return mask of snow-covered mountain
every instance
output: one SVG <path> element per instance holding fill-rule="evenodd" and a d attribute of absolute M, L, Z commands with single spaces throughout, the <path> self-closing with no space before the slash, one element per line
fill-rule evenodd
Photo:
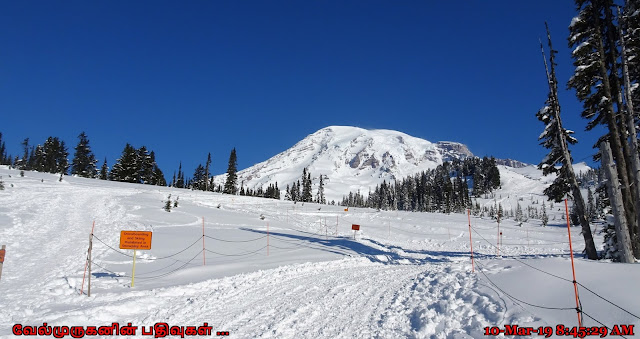
<path fill-rule="evenodd" d="M 325 194 L 328 200 L 339 200 L 350 191 L 360 190 L 364 193 L 386 180 L 387 182 L 402 178 L 424 170 L 434 168 L 446 161 L 473 156 L 465 144 L 453 142 L 440 142 L 434 143 L 393 130 L 369 130 L 355 127 L 339 126 L 331 126 L 322 129 L 308 136 L 289 149 L 265 161 L 238 172 L 238 183 L 253 189 L 261 186 L 265 188 L 269 185 L 277 182 L 280 189 L 284 190 L 286 186 L 300 179 L 304 168 L 308 169 L 312 176 L 315 191 L 321 174 L 324 179 Z M 216 183 L 222 183 L 225 179 L 226 175 L 216 176 Z"/>

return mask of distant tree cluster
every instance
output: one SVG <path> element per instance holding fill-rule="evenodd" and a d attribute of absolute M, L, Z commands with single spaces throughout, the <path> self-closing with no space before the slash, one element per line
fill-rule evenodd
<path fill-rule="evenodd" d="M 70 164 L 68 159 L 69 153 L 64 141 L 56 137 L 48 137 L 43 144 L 33 145 L 29 144 L 29 138 L 25 138 L 21 144 L 23 148 L 23 155 L 14 157 L 7 154 L 5 145 L 0 132 L 0 164 L 12 166 L 22 171 L 26 170 L 67 175 L 70 169 L 71 174 L 81 177 L 117 181 L 166 186 L 166 181 L 162 172 L 155 161 L 155 155 L 153 151 L 149 152 L 144 145 L 137 150 L 127 143 L 121 155 L 109 172 L 106 157 L 99 171 L 96 166 L 97 161 L 90 147 L 88 137 L 84 131 L 78 137 L 79 141 L 74 149 L 75 153 Z"/>
<path fill-rule="evenodd" d="M 3 150 L 3 163 L 14 167 L 21 170 L 27 170 L 51 173 L 67 174 L 69 167 L 69 163 L 67 158 L 69 154 L 65 143 L 56 137 L 48 137 L 44 143 L 34 146 L 29 144 L 29 138 L 26 138 L 21 144 L 24 150 L 21 158 L 17 156 L 12 160 Z M 4 146 L 4 141 L 1 145 Z"/>
<path fill-rule="evenodd" d="M 166 181 L 163 173 L 158 166 L 155 160 L 155 154 L 153 151 L 149 152 L 145 146 L 136 149 L 127 143 L 123 149 L 121 157 L 116 161 L 108 175 L 109 180 L 116 181 L 154 185 L 166 186 Z"/>
<path fill-rule="evenodd" d="M 245 191 L 239 193 L 237 186 L 237 154 L 235 148 L 230 153 L 226 178 L 224 186 L 214 184 L 214 178 L 211 174 L 211 166 L 212 160 L 210 152 L 204 165 L 199 164 L 196 168 L 192 177 L 186 179 L 182 170 L 182 165 L 180 162 L 178 172 L 174 174 L 169 186 L 179 188 L 185 188 L 197 190 L 224 193 L 233 195 L 238 194 L 261 196 L 267 195 L 264 191 L 260 191 L 260 195 L 252 190 L 249 194 Z"/>
<path fill-rule="evenodd" d="M 355 207 L 366 207 L 387 210 L 397 210 L 452 213 L 450 212 L 459 212 L 471 207 L 471 197 L 469 187 L 473 187 L 471 191 L 475 197 L 487 194 L 500 186 L 500 176 L 495 159 L 486 157 L 482 158 L 473 157 L 462 160 L 455 160 L 451 162 L 446 162 L 434 169 L 425 171 L 405 178 L 392 184 L 385 181 L 368 194 L 366 198 L 359 192 L 350 192 L 348 196 L 343 197 L 341 205 Z M 471 179 L 472 185 L 468 184 Z"/>
<path fill-rule="evenodd" d="M 271 184 L 264 190 L 261 186 L 257 189 L 245 189 L 242 186 L 239 192 L 239 195 L 244 196 L 248 196 L 268 198 L 273 199 L 280 200 L 281 195 L 278 186 L 277 181 L 275 184 Z"/>
<path fill-rule="evenodd" d="M 323 175 L 320 175 L 318 189 L 314 200 L 312 185 L 312 177 L 310 171 L 304 167 L 301 179 L 294 182 L 291 186 L 287 185 L 285 192 L 285 200 L 297 202 L 313 202 L 323 204 L 327 204 L 324 194 L 324 180 Z"/>

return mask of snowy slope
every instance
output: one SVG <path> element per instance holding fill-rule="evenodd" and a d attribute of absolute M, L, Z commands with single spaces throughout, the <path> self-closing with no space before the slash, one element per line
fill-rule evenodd
<path fill-rule="evenodd" d="M 455 158 L 464 158 L 473 155 L 464 144 L 452 142 L 432 143 L 423 139 L 416 138 L 400 132 L 388 130 L 368 130 L 356 127 L 338 126 L 331 126 L 322 129 L 308 136 L 289 149 L 261 163 L 257 164 L 238 173 L 238 182 L 249 188 L 266 187 L 277 182 L 281 191 L 288 185 L 300 179 L 304 168 L 308 168 L 313 177 L 315 191 L 321 174 L 325 178 L 325 194 L 328 200 L 339 200 L 350 191 L 361 190 L 364 194 L 385 180 L 389 182 L 428 169 L 433 168 L 445 161 Z M 224 182 L 226 175 L 216 176 L 216 182 L 220 184 Z"/>
<path fill-rule="evenodd" d="M 173 326 L 201 326 L 206 322 L 216 331 L 230 331 L 230 338 L 484 338 L 485 327 L 512 325 L 533 326 L 577 325 L 569 253 L 566 225 L 553 223 L 544 228 L 534 223 L 516 224 L 506 219 L 501 225 L 503 237 L 498 256 L 495 220 L 471 218 L 475 271 L 471 265 L 467 215 L 377 211 L 305 204 L 177 189 L 67 177 L 60 183 L 56 175 L 28 172 L 21 178 L 16 170 L 0 167 L 6 189 L 0 192 L 0 244 L 8 245 L 0 286 L 0 337 L 10 337 L 15 324 L 61 326 L 110 326 L 114 322 L 138 326 L 136 338 L 153 338 L 140 332 L 161 321 Z M 634 315 L 640 314 L 640 295 L 634 292 L 640 275 L 640 265 L 588 261 L 580 258 L 580 229 L 572 228 L 578 282 Z M 580 287 L 580 297 L 585 313 L 608 326 L 624 324 L 640 325 L 640 320 Z M 133 251 L 117 249 L 121 230 L 144 230 L 153 232 L 152 250 L 136 252 L 135 286 L 131 287 Z M 87 282 L 82 282 L 92 222 L 96 221 L 92 255 L 91 297 L 86 296 Z M 514 195 L 525 188 L 539 189 L 534 185 L 519 183 L 515 170 L 501 194 Z M 179 206 L 168 213 L 161 209 L 168 195 L 179 196 Z M 361 230 L 354 241 L 351 224 L 361 224 Z M 601 326 L 596 321 L 585 317 L 585 326 Z M 596 234 L 598 246 L 603 236 Z"/>

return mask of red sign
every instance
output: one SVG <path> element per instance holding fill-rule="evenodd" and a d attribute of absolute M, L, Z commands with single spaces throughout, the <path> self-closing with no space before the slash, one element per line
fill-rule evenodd
<path fill-rule="evenodd" d="M 360 225 L 352 224 L 352 230 L 356 230 L 354 231 L 360 230 Z"/>
<path fill-rule="evenodd" d="M 120 245 L 120 249 L 131 249 L 150 250 L 151 248 L 152 232 L 146 231 L 121 231 Z"/>
<path fill-rule="evenodd" d="M 5 249 L 1 249 L 3 250 L 0 250 L 0 263 L 3 263 L 4 262 L 6 250 Z"/>

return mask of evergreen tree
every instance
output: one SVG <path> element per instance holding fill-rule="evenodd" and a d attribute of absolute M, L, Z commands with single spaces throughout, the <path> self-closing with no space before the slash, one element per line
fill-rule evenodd
<path fill-rule="evenodd" d="M 108 180 L 108 171 L 107 160 L 105 156 L 105 158 L 102 167 L 101 167 L 99 175 L 99 179 L 104 180 Z"/>
<path fill-rule="evenodd" d="M 237 157 L 235 148 L 233 148 L 230 155 L 228 164 L 227 175 L 226 181 L 224 187 L 224 193 L 229 194 L 236 194 L 237 190 Z"/>
<path fill-rule="evenodd" d="M 171 195 L 170 193 L 166 201 L 165 202 L 164 209 L 165 211 L 169 212 L 171 211 L 172 203 L 170 199 L 171 199 Z"/>
<path fill-rule="evenodd" d="M 166 180 L 163 173 L 155 162 L 154 161 L 153 168 L 153 179 L 152 184 L 154 185 L 163 186 L 167 186 Z"/>
<path fill-rule="evenodd" d="M 30 166 L 31 169 L 40 172 L 48 172 L 48 168 L 46 162 L 45 152 L 43 146 L 41 145 L 37 145 L 34 150 L 33 153 L 33 160 L 31 165 Z"/>
<path fill-rule="evenodd" d="M 541 42 L 541 47 L 548 81 L 549 93 L 546 105 L 536 114 L 539 120 L 545 124 L 544 132 L 540 135 L 541 144 L 550 151 L 538 166 L 542 170 L 544 175 L 557 172 L 557 177 L 551 185 L 543 191 L 550 200 L 561 201 L 564 195 L 570 191 L 573 195 L 574 205 L 577 209 L 576 213 L 582 226 L 586 254 L 588 258 L 594 260 L 598 258 L 589 223 L 585 214 L 585 206 L 572 164 L 572 159 L 567 144 L 574 144 L 578 141 L 571 136 L 572 132 L 563 128 L 560 116 L 560 106 L 558 98 L 557 81 L 555 70 L 555 55 L 557 51 L 553 50 L 549 31 L 547 25 L 547 35 L 550 52 L 550 71 L 547 65 L 547 60 Z M 562 166 L 558 171 L 554 165 L 561 162 Z"/>
<path fill-rule="evenodd" d="M 29 170 L 28 166 L 29 154 L 29 138 L 25 138 L 21 144 L 23 147 L 23 154 L 22 158 L 15 157 L 17 158 L 14 161 L 14 165 L 17 169 L 24 170 Z"/>
<path fill-rule="evenodd" d="M 97 169 L 96 167 L 97 161 L 89 146 L 89 141 L 87 135 L 83 131 L 78 137 L 79 141 L 75 148 L 75 153 L 74 157 L 72 161 L 71 172 L 72 175 L 77 175 L 81 177 L 90 178 L 95 178 L 97 174 Z"/>
<path fill-rule="evenodd" d="M 582 116 L 589 120 L 586 130 L 591 130 L 598 125 L 606 125 L 608 132 L 601 140 L 607 139 L 610 144 L 622 194 L 623 209 L 622 214 L 626 217 L 636 257 L 640 257 L 640 240 L 637 236 L 637 218 L 635 201 L 640 201 L 639 182 L 634 178 L 629 161 L 639 154 L 631 154 L 629 145 L 626 141 L 627 129 L 627 123 L 625 119 L 617 119 L 623 116 L 623 108 L 621 84 L 619 77 L 619 61 L 616 37 L 618 33 L 613 20 L 612 8 L 614 4 L 612 0 L 575 0 L 579 13 L 573 20 L 570 26 L 569 46 L 575 48 L 572 54 L 576 70 L 568 83 L 568 88 L 575 88 L 578 99 L 583 102 Z M 631 185 L 635 180 L 637 184 Z"/>
<path fill-rule="evenodd" d="M 145 184 L 153 184 L 153 178 L 154 176 L 153 169 L 155 154 L 152 159 L 152 156 L 147 149 L 146 146 L 142 146 L 136 150 L 136 158 L 137 176 L 135 182 Z"/>
<path fill-rule="evenodd" d="M 137 150 L 128 143 L 127 143 L 123 149 L 121 157 L 117 159 L 115 164 L 114 164 L 110 173 L 110 180 L 117 181 L 133 183 L 137 182 L 139 177 L 138 154 Z"/>
<path fill-rule="evenodd" d="M 324 190 L 323 175 L 320 175 L 319 180 L 319 185 L 316 197 L 316 202 L 320 204 L 326 204 L 326 200 L 324 194 Z"/>
<path fill-rule="evenodd" d="M 211 155 L 212 154 L 208 153 L 207 162 L 206 160 L 205 169 L 205 179 L 206 177 L 205 185 L 203 189 L 203 190 L 207 191 L 211 190 L 209 186 L 210 171 L 211 161 Z"/>
<path fill-rule="evenodd" d="M 301 201 L 304 202 L 310 202 L 312 201 L 311 182 L 311 176 L 309 172 L 308 172 L 306 168 L 303 169 L 302 182 L 302 192 Z"/>
<path fill-rule="evenodd" d="M 2 133 L 0 133 L 0 165 L 8 165 L 10 161 L 10 157 L 7 155 L 6 150 L 5 142 L 2 139 Z"/>
<path fill-rule="evenodd" d="M 290 190 L 290 186 L 288 184 L 285 189 L 285 200 L 291 201 L 293 200 L 291 194 Z"/>
<path fill-rule="evenodd" d="M 543 226 L 547 226 L 548 222 L 548 216 L 546 212 L 546 206 L 544 201 L 543 200 L 542 209 L 542 214 L 541 218 L 542 224 Z"/>
<path fill-rule="evenodd" d="M 200 190 L 204 190 L 207 181 L 205 175 L 205 169 L 200 163 L 196 168 L 194 172 L 193 177 L 189 186 L 191 189 Z"/>
<path fill-rule="evenodd" d="M 177 179 L 175 187 L 179 188 L 183 188 L 187 187 L 185 185 L 184 173 L 182 171 L 181 167 L 181 163 L 180 161 L 179 167 Z"/>

